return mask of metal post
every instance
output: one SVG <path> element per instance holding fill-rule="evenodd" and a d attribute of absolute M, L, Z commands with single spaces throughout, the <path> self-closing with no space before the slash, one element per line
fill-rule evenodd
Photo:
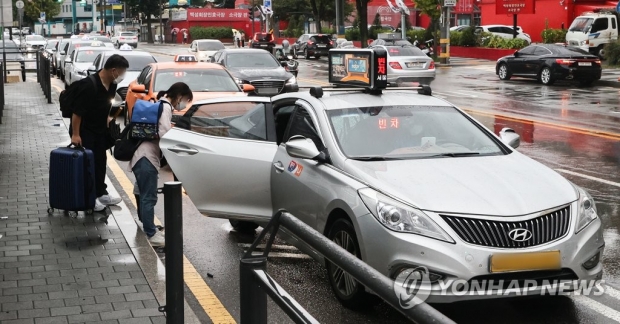
<path fill-rule="evenodd" d="M 446 37 L 445 52 L 445 64 L 450 64 L 450 36 L 451 14 L 451 7 L 446 7 L 447 25 L 446 23 L 445 30 Z"/>
<path fill-rule="evenodd" d="M 163 17 L 162 19 L 163 13 L 163 7 L 162 0 L 159 0 L 159 22 L 160 28 L 159 32 L 160 36 L 160 41 L 162 45 L 164 42 L 163 23 Z"/>
<path fill-rule="evenodd" d="M 513 17 L 513 39 L 516 38 L 517 38 L 517 14 L 514 14 Z"/>
<path fill-rule="evenodd" d="M 449 29 L 449 18 L 447 15 L 447 7 L 442 7 L 442 18 L 440 26 L 440 46 L 441 50 L 440 59 L 440 63 L 445 64 L 447 64 L 446 56 L 446 52 L 447 48 L 446 47 L 447 35 L 446 30 Z"/>
<path fill-rule="evenodd" d="M 36 60 L 37 78 L 37 82 L 41 84 L 42 80 L 41 81 L 40 64 L 40 55 L 38 52 L 36 56 Z"/>
<path fill-rule="evenodd" d="M 75 32 L 76 35 L 79 34 L 79 31 L 77 27 L 76 26 L 77 21 L 76 4 L 76 0 L 72 0 L 71 2 L 72 12 L 72 28 Z"/>
<path fill-rule="evenodd" d="M 4 78 L 0 77 L 0 124 L 2 124 L 3 111 L 5 102 L 4 93 Z M 4 65 L 4 61 L 2 62 L 0 62 L 0 68 L 3 68 L 5 64 Z"/>
<path fill-rule="evenodd" d="M 401 37 L 402 39 L 406 39 L 407 35 L 406 24 L 406 14 L 403 9 L 400 10 L 401 18 Z"/>
<path fill-rule="evenodd" d="M 182 182 L 166 182 L 163 189 L 164 197 L 165 227 L 166 225 L 165 237 L 166 245 L 165 249 L 166 255 L 165 263 L 166 279 L 166 305 L 165 307 L 167 324 L 184 324 L 184 289 L 183 266 L 183 239 L 182 206 Z"/>
<path fill-rule="evenodd" d="M 335 0 L 336 18 L 335 24 L 336 26 L 335 34 L 337 34 L 340 38 L 340 27 L 341 23 L 340 16 L 340 1 L 342 0 Z"/>
<path fill-rule="evenodd" d="M 255 276 L 254 270 L 266 270 L 267 260 L 265 257 L 258 257 L 254 258 L 242 259 L 240 263 L 240 324 L 267 324 L 267 294 L 261 287 Z"/>
<path fill-rule="evenodd" d="M 96 31 L 96 7 L 95 0 L 92 0 L 91 10 L 92 18 L 92 26 L 91 31 Z"/>

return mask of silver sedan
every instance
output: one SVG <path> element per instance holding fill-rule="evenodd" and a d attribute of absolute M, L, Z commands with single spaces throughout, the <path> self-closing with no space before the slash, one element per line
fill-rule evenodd
<path fill-rule="evenodd" d="M 161 139 L 160 146 L 173 171 L 182 182 L 197 209 L 208 216 L 229 218 L 236 229 L 254 229 L 256 224 L 266 224 L 275 211 L 285 209 L 379 271 L 392 278 L 421 267 L 425 268 L 429 284 L 420 288 L 430 295 L 428 301 L 439 302 L 511 296 L 515 295 L 490 290 L 477 294 L 456 294 L 452 288 L 443 293 L 448 283 L 489 280 L 598 280 L 602 275 L 601 257 L 604 247 L 601 222 L 591 195 L 556 172 L 518 152 L 519 136 L 508 128 L 496 135 L 464 112 L 448 102 L 431 96 L 395 89 L 377 95 L 354 92 L 333 92 L 322 96 L 299 92 L 279 95 L 272 98 L 251 97 L 214 99 L 195 103 L 180 123 Z M 325 264 L 333 291 L 342 303 L 351 307 L 359 307 L 366 296 L 365 288 L 295 238 L 285 237 L 290 242 Z M 528 290 L 526 294 L 542 294 L 539 286 Z"/>
<path fill-rule="evenodd" d="M 372 46 L 384 48 L 388 54 L 387 76 L 389 84 L 398 85 L 404 82 L 415 82 L 426 85 L 430 85 L 435 78 L 436 74 L 436 69 L 434 61 L 415 46 L 411 45 L 376 45 Z"/>

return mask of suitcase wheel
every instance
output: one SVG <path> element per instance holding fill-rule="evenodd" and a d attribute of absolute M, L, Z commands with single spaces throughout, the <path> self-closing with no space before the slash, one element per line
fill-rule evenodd
<path fill-rule="evenodd" d="M 68 211 L 68 215 L 75 218 L 76 217 L 78 216 L 78 213 L 75 211 Z"/>
<path fill-rule="evenodd" d="M 94 211 L 92 210 L 94 209 L 88 209 L 84 212 L 88 215 L 92 215 Z"/>
<path fill-rule="evenodd" d="M 54 213 L 54 208 L 49 207 L 47 210 L 47 212 L 50 216 L 51 215 Z"/>

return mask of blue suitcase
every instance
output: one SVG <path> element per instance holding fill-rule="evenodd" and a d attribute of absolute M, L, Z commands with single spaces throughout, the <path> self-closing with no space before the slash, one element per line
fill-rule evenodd
<path fill-rule="evenodd" d="M 51 214 L 57 209 L 63 210 L 75 216 L 78 211 L 84 211 L 88 214 L 92 214 L 96 198 L 95 189 L 94 155 L 91 150 L 73 146 L 57 148 L 51 152 L 50 157 L 49 190 L 49 206 L 48 213 Z"/>

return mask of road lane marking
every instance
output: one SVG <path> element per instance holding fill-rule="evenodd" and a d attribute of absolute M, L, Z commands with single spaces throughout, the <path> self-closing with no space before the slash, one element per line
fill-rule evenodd
<path fill-rule="evenodd" d="M 617 322 L 620 322 L 620 312 L 617 311 L 605 305 L 590 298 L 585 296 L 580 295 L 578 296 L 574 296 L 572 299 L 576 302 L 588 308 L 589 308 L 602 315 Z"/>
<path fill-rule="evenodd" d="M 227 324 L 236 322 L 207 284 L 186 256 L 184 254 L 184 281 L 201 306 L 209 317 L 215 323 Z M 136 202 L 133 193 L 133 184 L 117 162 L 108 152 L 108 166 L 133 205 L 136 206 Z M 156 215 L 154 220 L 156 225 L 162 225 Z"/>
<path fill-rule="evenodd" d="M 605 289 L 604 290 L 605 294 L 606 294 L 616 299 L 619 299 L 620 301 L 620 291 L 619 291 L 608 285 L 605 285 Z"/>
<path fill-rule="evenodd" d="M 620 183 L 615 182 L 595 177 L 580 173 L 563 169 L 555 169 L 555 171 L 572 175 L 576 176 L 595 181 L 599 182 L 620 188 Z"/>

